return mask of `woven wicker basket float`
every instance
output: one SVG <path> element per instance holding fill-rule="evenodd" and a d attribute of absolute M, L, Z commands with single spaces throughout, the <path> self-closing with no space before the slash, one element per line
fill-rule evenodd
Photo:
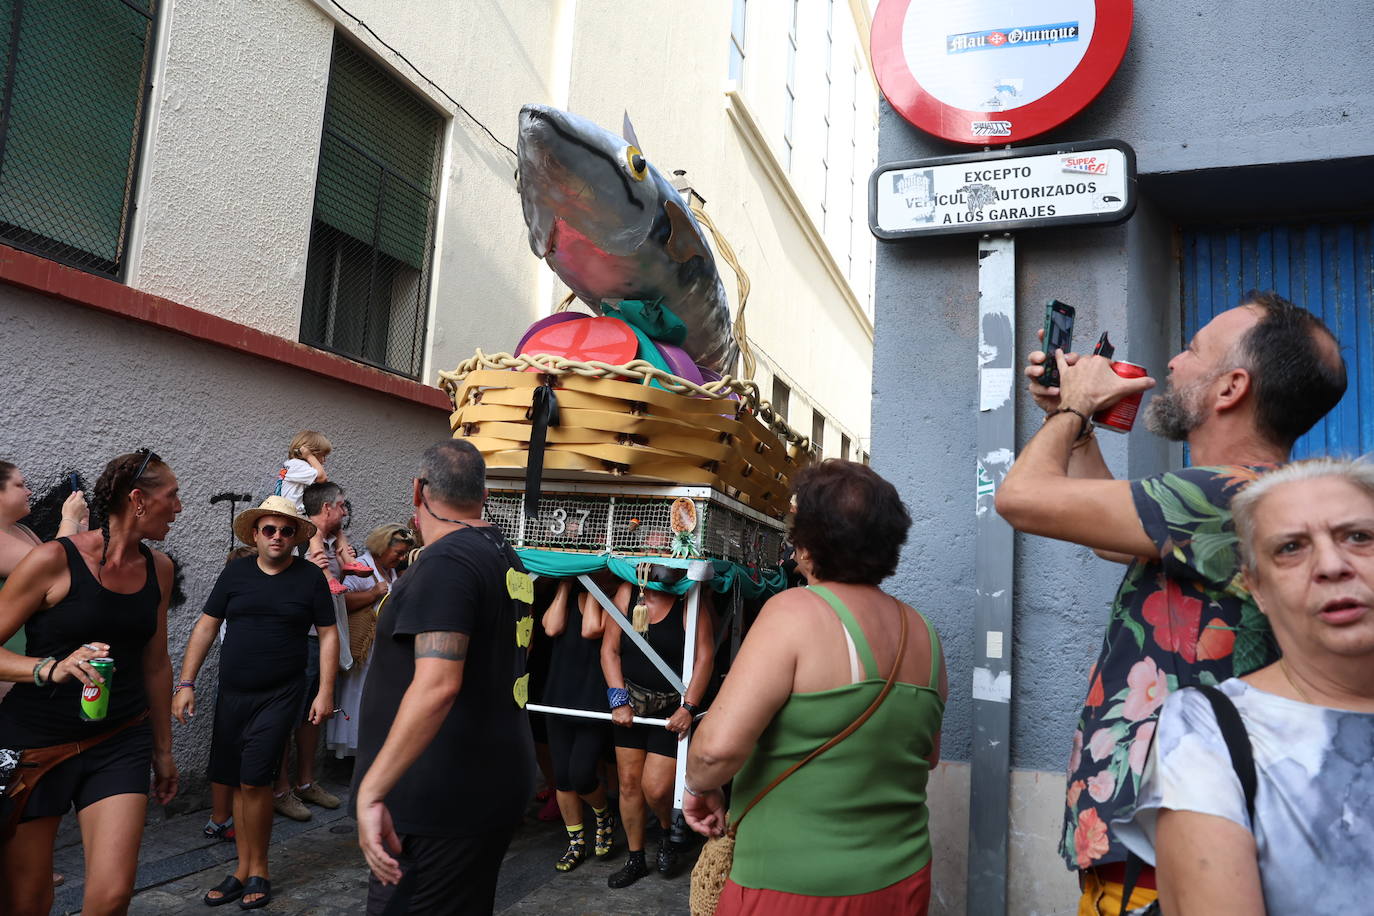
<path fill-rule="evenodd" d="M 811 459 L 811 442 L 787 425 L 758 394 L 758 385 L 729 377 L 700 386 L 639 360 L 617 366 L 544 355 L 488 355 L 480 351 L 452 372 L 441 372 L 440 385 L 453 397 L 452 433 L 479 448 L 493 473 L 526 468 L 532 424 L 528 418 L 536 387 L 547 384 L 555 388 L 560 414 L 559 426 L 549 426 L 544 457 L 544 480 L 606 478 L 712 487 L 760 512 L 779 518 L 787 511 L 792 476 Z"/>

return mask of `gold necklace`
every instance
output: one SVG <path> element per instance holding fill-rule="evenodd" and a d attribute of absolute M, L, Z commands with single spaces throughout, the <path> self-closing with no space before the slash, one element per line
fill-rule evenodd
<path fill-rule="evenodd" d="M 1284 658 L 1281 656 L 1279 660 L 1279 666 L 1288 682 L 1304 701 L 1310 705 L 1316 705 L 1309 696 L 1296 682 L 1292 677 L 1289 671 Z"/>

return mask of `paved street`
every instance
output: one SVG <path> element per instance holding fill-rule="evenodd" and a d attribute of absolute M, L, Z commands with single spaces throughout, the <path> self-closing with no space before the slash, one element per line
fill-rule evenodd
<path fill-rule="evenodd" d="M 684 862 L 680 875 L 669 881 L 652 874 L 628 889 L 608 890 L 605 879 L 624 862 L 623 834 L 617 837 L 620 844 L 609 862 L 588 861 L 569 875 L 556 872 L 552 866 L 566 845 L 561 823 L 545 823 L 528 816 L 502 866 L 495 912 L 509 916 L 564 914 L 575 916 L 686 916 L 690 862 Z M 352 819 L 343 812 L 312 808 L 314 819 L 302 824 L 278 817 L 274 826 L 271 855 L 273 902 L 264 912 L 318 916 L 356 916 L 363 913 L 367 878 Z M 202 902 L 202 894 L 234 869 L 233 843 L 208 841 L 200 834 L 207 814 L 203 811 L 150 824 L 143 844 L 136 893 L 130 913 L 140 916 L 202 916 L 211 912 Z M 54 913 L 79 913 L 82 881 L 81 849 L 74 831 L 66 828 L 60 838 L 56 866 L 68 879 L 57 891 Z M 342 796 L 343 787 L 326 783 L 331 790 Z"/>

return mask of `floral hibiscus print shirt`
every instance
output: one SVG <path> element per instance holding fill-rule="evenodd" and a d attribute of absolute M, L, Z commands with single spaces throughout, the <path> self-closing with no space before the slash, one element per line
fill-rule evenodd
<path fill-rule="evenodd" d="M 1135 507 L 1146 532 L 1159 549 L 1158 559 L 1136 559 L 1128 568 L 1114 600 L 1103 647 L 1089 679 L 1089 691 L 1073 739 L 1068 771 L 1067 803 L 1061 853 L 1071 870 L 1127 859 L 1126 848 L 1108 831 L 1108 823 L 1133 809 L 1160 708 L 1171 691 L 1194 684 L 1215 684 L 1272 663 L 1278 654 L 1266 621 L 1242 584 L 1230 509 L 1231 497 L 1268 467 L 1190 467 L 1131 482 Z"/>

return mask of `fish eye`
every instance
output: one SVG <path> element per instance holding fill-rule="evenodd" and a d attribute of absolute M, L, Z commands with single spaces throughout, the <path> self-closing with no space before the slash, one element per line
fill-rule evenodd
<path fill-rule="evenodd" d="M 637 147 L 631 145 L 626 148 L 625 154 L 628 167 L 631 174 L 636 180 L 643 181 L 647 176 L 647 168 L 648 164 L 646 159 Z"/>

